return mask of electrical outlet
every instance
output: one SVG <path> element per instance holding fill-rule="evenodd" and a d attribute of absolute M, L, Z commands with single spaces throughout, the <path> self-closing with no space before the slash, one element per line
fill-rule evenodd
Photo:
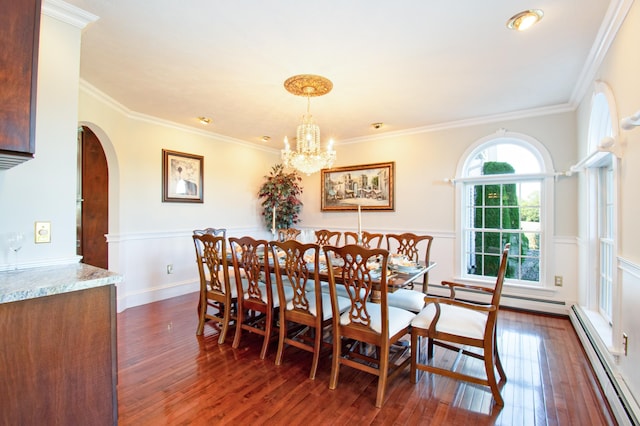
<path fill-rule="evenodd" d="M 173 264 L 168 264 L 166 268 L 167 272 L 167 274 L 172 274 L 173 272 Z"/>
<path fill-rule="evenodd" d="M 561 287 L 563 284 L 563 277 L 561 276 L 555 276 L 555 286 L 557 286 Z"/>

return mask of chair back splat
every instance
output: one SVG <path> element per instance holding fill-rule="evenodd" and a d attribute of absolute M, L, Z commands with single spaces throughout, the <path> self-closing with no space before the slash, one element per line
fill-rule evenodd
<path fill-rule="evenodd" d="M 360 245 L 366 248 L 381 248 L 384 237 L 384 235 L 380 233 L 373 233 L 366 231 L 362 231 Z M 345 244 L 358 244 L 358 233 L 356 232 L 347 231 L 345 234 Z"/>
<path fill-rule="evenodd" d="M 388 251 L 383 249 L 369 249 L 356 245 L 347 245 L 343 247 L 325 246 L 324 250 L 329 272 L 329 288 L 332 302 L 333 318 L 333 349 L 332 368 L 329 387 L 334 390 L 337 386 L 340 365 L 345 365 L 378 376 L 378 383 L 375 404 L 377 408 L 383 405 L 387 380 L 395 376 L 408 365 L 410 357 L 401 362 L 404 350 L 400 349 L 392 351 L 392 346 L 404 336 L 409 333 L 410 323 L 415 314 L 405 310 L 388 306 L 387 299 L 387 275 Z M 342 286 L 350 300 L 350 307 L 342 314 L 338 308 L 338 286 Z M 381 303 L 372 303 L 369 297 L 374 289 L 379 290 L 381 295 Z M 349 348 L 342 351 L 348 342 Z"/>
<path fill-rule="evenodd" d="M 250 237 L 244 237 L 240 238 L 230 237 L 229 240 L 231 248 L 238 295 L 238 303 L 237 324 L 233 344 L 234 349 L 239 346 L 243 329 L 264 336 L 260 358 L 264 360 L 274 327 L 274 309 L 279 307 L 279 300 L 275 286 L 271 282 L 268 251 L 268 242 L 264 240 L 256 240 Z"/>
<path fill-rule="evenodd" d="M 209 228 L 193 230 L 193 234 L 196 235 L 210 234 L 215 236 L 219 236 L 226 237 L 226 228 L 215 228 L 209 227 Z"/>
<path fill-rule="evenodd" d="M 212 233 L 198 233 L 194 232 L 193 238 L 200 281 L 200 294 L 198 308 L 198 314 L 199 320 L 196 335 L 203 335 L 205 321 L 211 320 L 220 325 L 219 344 L 224 343 L 231 321 L 236 319 L 235 312 L 235 306 L 237 299 L 237 293 L 235 283 L 231 285 L 227 263 L 226 242 L 224 235 L 217 236 Z"/>
<path fill-rule="evenodd" d="M 443 281 L 442 285 L 450 288 L 450 297 L 425 297 L 426 305 L 412 322 L 411 343 L 411 381 L 416 384 L 418 370 L 425 371 L 489 387 L 496 405 L 505 405 L 500 390 L 507 378 L 498 353 L 497 336 L 497 322 L 500 300 L 507 264 L 510 245 L 506 244 L 502 253 L 495 285 L 490 287 Z M 449 369 L 433 365 L 434 345 L 464 355 L 482 360 L 485 368 L 485 378 L 457 371 L 454 367 L 465 363 L 455 363 L 453 368 Z M 455 298 L 456 289 L 469 289 L 491 295 L 491 302 L 487 304 L 462 301 Z M 423 354 L 423 338 L 427 338 L 427 349 L 426 360 Z M 499 372 L 500 382 L 496 380 L 495 369 Z M 472 351 L 467 348 L 472 347 L 482 349 Z"/>
<path fill-rule="evenodd" d="M 273 241 L 269 243 L 271 249 L 272 259 L 279 260 L 274 266 L 276 286 L 280 300 L 287 299 L 287 291 L 293 291 L 293 295 L 287 303 L 280 304 L 279 311 L 279 337 L 278 348 L 275 364 L 281 365 L 286 344 L 313 353 L 310 375 L 311 380 L 315 378 L 319 358 L 323 347 L 331 347 L 330 342 L 323 342 L 323 330 L 331 325 L 332 317 L 331 300 L 329 294 L 322 292 L 319 277 L 320 264 L 319 259 L 320 250 L 318 244 L 304 244 L 294 240 L 282 242 Z M 349 299 L 338 297 L 339 311 L 343 311 L 349 307 Z"/>
<path fill-rule="evenodd" d="M 291 228 L 286 228 L 284 229 L 278 229 L 277 232 L 277 240 L 280 241 L 296 240 L 301 233 L 301 229 Z"/>
<path fill-rule="evenodd" d="M 430 261 L 430 254 L 433 237 L 429 235 L 418 235 L 411 233 L 404 233 L 402 234 L 386 234 L 387 246 L 391 253 L 396 253 L 404 256 L 414 262 L 424 262 L 427 266 Z M 418 313 L 424 306 L 424 297 L 428 291 L 428 280 L 429 275 L 427 271 L 423 278 L 422 287 L 421 291 L 414 290 L 412 285 L 407 288 L 399 289 L 395 292 L 389 295 L 389 305 L 409 310 Z"/>
<path fill-rule="evenodd" d="M 339 246 L 342 235 L 341 231 L 332 231 L 323 229 L 321 230 L 316 230 L 315 232 L 316 240 L 316 244 L 321 246 L 328 245 Z"/>

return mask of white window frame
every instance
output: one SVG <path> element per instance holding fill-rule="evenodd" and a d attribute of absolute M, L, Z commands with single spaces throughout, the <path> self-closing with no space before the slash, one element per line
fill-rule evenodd
<path fill-rule="evenodd" d="M 618 283 L 618 263 L 619 240 L 618 236 L 619 210 L 619 159 L 613 153 L 600 151 L 599 146 L 604 137 L 612 137 L 619 142 L 618 117 L 614 95 L 608 85 L 603 82 L 596 82 L 592 97 L 589 121 L 587 159 L 584 163 L 585 203 L 587 232 L 586 237 L 587 263 L 590 267 L 585 276 L 587 288 L 581 298 L 584 308 L 590 312 L 589 316 L 604 343 L 609 347 L 613 354 L 620 353 L 620 342 L 611 336 L 621 335 L 620 290 Z M 600 309 L 600 282 L 602 274 L 600 267 L 602 263 L 600 229 L 602 220 L 601 213 L 601 175 L 603 167 L 608 167 L 609 163 L 612 170 L 612 182 L 610 186 L 612 201 L 610 246 L 612 250 L 610 262 L 611 262 L 611 316 L 602 313 Z"/>
<path fill-rule="evenodd" d="M 554 254 L 553 250 L 554 210 L 554 185 L 556 175 L 554 171 L 550 154 L 544 145 L 534 138 L 525 134 L 500 129 L 495 133 L 479 139 L 469 146 L 459 161 L 455 179 L 457 212 L 456 217 L 456 250 L 455 263 L 456 279 L 465 281 L 492 284 L 496 279 L 469 276 L 466 270 L 464 225 L 467 208 L 467 201 L 464 197 L 464 191 L 465 183 L 474 182 L 482 183 L 487 181 L 496 182 L 505 178 L 504 183 L 521 182 L 532 180 L 541 180 L 540 207 L 540 257 L 539 284 L 533 284 L 529 282 L 506 279 L 505 286 L 533 289 L 553 290 Z M 542 169 L 540 173 L 532 174 L 509 175 L 501 178 L 500 175 L 469 177 L 464 175 L 468 167 L 468 163 L 480 152 L 490 146 L 502 143 L 518 144 L 536 156 Z"/>

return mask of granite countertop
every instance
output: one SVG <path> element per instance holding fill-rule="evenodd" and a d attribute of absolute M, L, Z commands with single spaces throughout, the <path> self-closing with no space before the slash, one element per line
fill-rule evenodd
<path fill-rule="evenodd" d="M 118 283 L 122 281 L 122 276 L 106 270 L 80 263 L 74 264 L 42 267 L 11 271 L 0 272 L 0 303 L 5 303 L 76 291 L 96 287 Z"/>

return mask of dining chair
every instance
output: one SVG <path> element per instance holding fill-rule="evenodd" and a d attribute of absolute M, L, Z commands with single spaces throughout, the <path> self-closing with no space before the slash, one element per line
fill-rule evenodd
<path fill-rule="evenodd" d="M 316 244 L 321 246 L 328 245 L 339 246 L 342 235 L 341 231 L 332 231 L 323 229 L 321 230 L 316 230 L 315 232 L 316 240 Z"/>
<path fill-rule="evenodd" d="M 235 284 L 231 286 L 229 275 L 229 270 L 227 266 L 226 243 L 224 236 L 217 236 L 210 233 L 194 234 L 192 237 L 194 242 L 200 281 L 200 293 L 198 309 L 198 316 L 199 320 L 196 335 L 203 335 L 205 321 L 212 320 L 220 324 L 219 344 L 224 343 L 231 321 L 236 319 L 234 314 L 237 297 L 237 289 Z"/>
<path fill-rule="evenodd" d="M 265 358 L 274 327 L 274 309 L 279 307 L 280 302 L 275 285 L 271 283 L 271 277 L 269 265 L 268 244 L 267 240 L 256 240 L 248 236 L 238 238 L 230 236 L 229 240 L 233 256 L 232 256 L 238 295 L 237 310 L 237 322 L 232 348 L 238 348 L 240 343 L 243 329 L 255 333 L 264 336 L 260 356 L 261 360 Z M 290 289 L 286 292 L 285 299 L 290 300 L 294 294 Z"/>
<path fill-rule="evenodd" d="M 425 371 L 489 387 L 497 405 L 504 406 L 504 401 L 500 393 L 500 388 L 507 380 L 498 352 L 497 341 L 497 322 L 500 300 L 507 264 L 510 244 L 506 244 L 500 258 L 500 263 L 495 285 L 490 287 L 443 281 L 442 284 L 450 289 L 450 297 L 426 297 L 427 306 L 412 320 L 411 345 L 411 382 L 416 384 L 418 370 Z M 458 361 L 461 354 L 483 360 L 486 378 L 457 371 L 455 366 L 462 365 Z M 434 344 L 459 354 L 451 369 L 433 365 Z M 455 289 L 469 289 L 491 295 L 491 302 L 486 304 L 456 300 Z M 422 338 L 427 337 L 427 357 L 424 361 Z M 496 381 L 495 370 L 497 368 L 501 382 Z M 481 352 L 468 350 L 467 347 L 480 348 Z"/>
<path fill-rule="evenodd" d="M 375 406 L 380 408 L 383 404 L 387 381 L 403 370 L 410 363 L 410 357 L 400 363 L 398 357 L 390 360 L 391 347 L 410 331 L 410 324 L 416 314 L 402 309 L 389 306 L 387 302 L 387 273 L 388 251 L 384 249 L 369 249 L 356 245 L 347 245 L 342 247 L 328 246 L 323 247 L 329 265 L 338 260 L 343 265 L 335 269 L 329 266 L 328 275 L 333 314 L 333 357 L 329 388 L 336 390 L 340 366 L 345 365 L 378 376 L 378 380 Z M 344 313 L 339 313 L 338 296 L 336 289 L 341 285 L 347 292 L 351 305 Z M 380 288 L 381 300 L 380 304 L 370 302 L 369 298 L 374 288 Z M 376 270 L 369 267 L 379 262 L 380 267 Z M 394 355 L 401 356 L 403 351 L 394 351 Z M 342 351 L 348 344 L 350 349 Z"/>
<path fill-rule="evenodd" d="M 366 248 L 381 248 L 384 237 L 384 235 L 380 233 L 373 233 L 365 231 L 362 231 L 362 238 L 361 245 Z M 358 233 L 356 232 L 347 231 L 345 234 L 345 244 L 358 244 Z"/>
<path fill-rule="evenodd" d="M 280 241 L 296 240 L 301 233 L 301 229 L 291 228 L 285 228 L 283 229 L 278 229 L 277 232 L 277 240 Z"/>
<path fill-rule="evenodd" d="M 387 247 L 390 252 L 406 256 L 410 260 L 414 262 L 424 262 L 425 266 L 429 266 L 431 248 L 433 237 L 429 235 L 417 235 L 413 233 L 404 233 L 400 234 L 386 234 Z M 428 271 L 423 277 L 422 289 L 419 291 L 413 289 L 413 284 L 408 288 L 404 288 L 398 289 L 394 292 L 389 294 L 389 305 L 409 310 L 418 313 L 425 305 L 424 298 L 428 290 Z"/>
<path fill-rule="evenodd" d="M 331 325 L 332 317 L 331 299 L 329 295 L 322 293 L 320 287 L 319 272 L 320 266 L 319 259 L 320 247 L 316 244 L 304 244 L 294 240 L 281 242 L 273 241 L 269 243 L 272 253 L 273 259 L 280 259 L 279 267 L 274 267 L 276 284 L 280 300 L 286 299 L 287 288 L 293 289 L 293 297 L 286 303 L 279 304 L 279 340 L 275 364 L 281 366 L 285 345 L 290 345 L 314 354 L 309 378 L 314 379 L 316 374 L 319 358 L 323 344 L 323 330 Z M 349 299 L 342 297 L 337 297 L 337 304 L 339 312 L 344 312 L 350 305 Z M 302 331 L 298 325 L 303 325 Z"/>

